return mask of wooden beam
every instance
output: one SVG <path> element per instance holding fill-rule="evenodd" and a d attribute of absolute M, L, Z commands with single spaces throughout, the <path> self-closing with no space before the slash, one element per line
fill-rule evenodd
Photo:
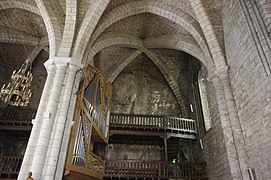
<path fill-rule="evenodd" d="M 164 156 L 165 160 L 164 158 L 165 162 L 168 162 L 168 158 L 167 145 L 167 138 L 164 138 Z"/>
<path fill-rule="evenodd" d="M 144 136 L 158 136 L 162 138 L 166 137 L 166 136 L 165 132 L 154 132 L 140 131 L 136 131 L 120 130 L 110 130 L 109 132 L 110 136 L 117 134 L 124 135 L 129 135 Z"/>

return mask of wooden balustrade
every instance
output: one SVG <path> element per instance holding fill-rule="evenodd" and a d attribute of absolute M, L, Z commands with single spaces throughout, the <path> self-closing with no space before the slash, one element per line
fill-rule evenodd
<path fill-rule="evenodd" d="M 166 117 L 166 121 L 165 125 L 166 123 L 166 128 L 169 129 L 176 130 L 180 130 L 189 132 L 193 132 L 196 133 L 196 127 L 195 120 L 182 118 L 174 117 Z"/>
<path fill-rule="evenodd" d="M 129 160 L 107 160 L 105 163 L 105 168 L 104 177 L 114 177 L 137 178 L 151 178 L 166 179 L 170 178 L 193 179 L 208 179 L 206 176 L 206 163 L 204 162 L 185 163 L 179 164 L 172 164 L 167 162 L 151 161 Z"/>
<path fill-rule="evenodd" d="M 110 119 L 110 125 L 113 126 L 117 126 L 133 128 L 157 128 L 164 129 L 164 122 L 165 117 L 161 116 L 153 116 L 141 115 L 139 116 L 135 115 L 117 114 L 111 114 Z"/>
<path fill-rule="evenodd" d="M 161 131 L 162 130 L 170 131 L 174 132 L 175 131 L 179 131 L 196 134 L 196 127 L 195 120 L 182 118 L 175 117 L 159 116 L 136 115 L 121 114 L 111 114 L 110 119 L 110 125 L 111 129 L 123 128 L 124 129 L 148 129 Z"/>
<path fill-rule="evenodd" d="M 0 109 L 0 129 L 5 129 L 12 130 L 10 129 L 17 130 L 31 130 L 32 126 L 32 119 L 34 119 L 36 114 L 36 110 L 28 109 Z"/>
<path fill-rule="evenodd" d="M 23 158 L 22 156 L 0 156 L 0 177 L 13 177 L 18 175 L 21 165 Z"/>
<path fill-rule="evenodd" d="M 193 179 L 206 179 L 206 163 L 204 162 L 186 163 L 178 164 L 178 165 L 167 162 L 168 163 L 161 163 L 160 167 L 161 173 L 161 177 L 167 178 L 166 177 L 174 178 Z"/>

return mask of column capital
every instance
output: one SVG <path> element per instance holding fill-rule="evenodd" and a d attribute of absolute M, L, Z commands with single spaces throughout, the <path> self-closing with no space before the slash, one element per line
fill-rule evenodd
<path fill-rule="evenodd" d="M 44 64 L 46 68 L 46 69 L 50 69 L 51 66 L 72 66 L 79 69 L 83 68 L 85 65 L 83 64 L 78 60 L 74 58 L 70 57 L 51 57 L 51 58 L 47 60 Z"/>

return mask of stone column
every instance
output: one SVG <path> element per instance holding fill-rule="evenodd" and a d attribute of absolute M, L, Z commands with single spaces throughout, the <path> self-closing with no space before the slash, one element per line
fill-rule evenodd
<path fill-rule="evenodd" d="M 48 102 L 46 110 L 44 113 L 39 135 L 36 146 L 32 163 L 31 168 L 31 170 L 33 174 L 33 178 L 36 179 L 42 179 L 42 173 L 44 166 L 47 154 L 49 144 L 52 133 L 53 126 L 55 122 L 55 118 L 58 107 L 59 101 L 61 94 L 66 71 L 67 69 L 67 64 L 55 61 L 55 62 L 50 65 L 55 66 L 56 66 L 56 70 L 54 80 L 53 78 L 53 83 Z"/>
<path fill-rule="evenodd" d="M 46 62 L 45 65 L 47 69 L 53 69 L 55 74 L 51 77 L 48 73 L 47 81 L 50 82 L 50 87 L 48 84 L 49 89 L 45 88 L 43 92 L 49 95 L 45 95 L 46 101 L 42 101 L 40 107 L 39 105 L 38 114 L 35 121 L 40 123 L 34 123 L 33 129 L 36 133 L 32 132 L 31 133 L 37 134 L 36 140 L 32 151 L 32 160 L 29 161 L 29 165 L 25 168 L 21 170 L 20 174 L 18 179 L 24 180 L 26 178 L 25 174 L 30 170 L 33 174 L 33 178 L 41 180 L 46 179 L 55 179 L 56 169 L 57 164 L 63 139 L 66 122 L 68 114 L 68 110 L 74 111 L 74 105 L 72 110 L 70 107 L 72 96 L 72 91 L 74 87 L 75 81 L 76 76 L 80 70 L 83 66 L 80 62 L 67 57 L 59 58 L 61 57 L 53 57 Z M 32 144 L 28 143 L 28 147 Z M 76 102 L 72 101 L 74 103 Z"/>
<path fill-rule="evenodd" d="M 70 105 L 67 114 L 67 119 L 66 121 L 64 133 L 61 146 L 60 153 L 58 158 L 58 162 L 57 167 L 55 179 L 62 179 L 65 163 L 68 150 L 68 148 L 73 121 L 75 111 L 75 107 L 77 98 L 77 93 L 79 89 L 79 84 L 81 80 L 83 74 L 79 71 L 77 71 L 75 75 L 76 77 L 74 81 L 73 91 L 71 95 Z"/>
<path fill-rule="evenodd" d="M 36 115 L 35 119 L 32 120 L 33 127 L 32 128 L 28 143 L 24 156 L 20 171 L 18 178 L 19 179 L 25 180 L 27 176 L 28 171 L 30 170 L 30 166 L 32 165 L 33 156 L 36 146 L 37 141 L 41 127 L 42 119 L 43 119 L 43 115 L 46 109 L 48 101 L 48 99 L 50 95 L 50 91 L 52 87 L 53 81 L 55 77 L 56 66 L 48 65 L 45 64 L 46 69 L 48 74 L 47 77 L 42 94 L 39 105 Z"/>
<path fill-rule="evenodd" d="M 59 161 L 59 158 L 63 141 L 66 123 L 70 125 L 71 125 L 71 121 L 67 122 L 68 116 L 68 110 L 74 112 L 74 109 L 71 109 L 70 108 L 71 104 L 74 107 L 75 102 L 76 101 L 72 101 L 72 94 L 74 86 L 76 85 L 77 86 L 79 82 L 77 76 L 83 66 L 79 64 L 74 64 L 70 63 L 67 69 L 66 78 L 61 96 L 61 98 L 59 102 L 58 109 L 55 120 L 53 129 L 53 133 L 50 140 L 50 145 L 49 145 L 45 164 L 42 175 L 42 179 L 56 179 L 56 175 L 57 165 Z M 69 126 L 67 130 L 71 131 L 70 130 L 71 126 Z M 63 168 L 61 174 L 63 174 L 64 167 L 63 163 Z M 62 163 L 66 162 L 64 158 L 64 162 L 62 158 Z M 65 138 L 67 143 L 67 135 Z M 75 83 L 76 78 L 77 79 L 76 84 Z M 74 104 L 70 103 L 73 102 Z M 68 143 L 65 144 L 68 145 Z M 66 151 L 67 153 L 67 148 Z"/>
<path fill-rule="evenodd" d="M 249 166 L 249 159 L 245 147 L 245 143 L 239 118 L 234 98 L 229 79 L 227 67 L 216 68 L 215 76 L 211 78 L 214 84 L 217 99 L 222 129 L 223 129 L 223 133 L 230 167 L 230 171 L 233 178 L 237 180 L 244 179 L 249 179 L 248 174 L 246 170 Z"/>

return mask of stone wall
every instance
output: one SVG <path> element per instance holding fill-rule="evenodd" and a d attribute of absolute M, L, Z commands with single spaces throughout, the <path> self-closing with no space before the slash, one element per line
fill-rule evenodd
<path fill-rule="evenodd" d="M 2 136 L 1 134 L 0 146 L 0 155 L 5 156 L 13 156 L 24 155 L 28 140 L 26 136 L 26 138 L 19 138 L 5 137 L 1 137 Z"/>
<path fill-rule="evenodd" d="M 231 177 L 227 155 L 226 149 L 224 141 L 223 131 L 222 129 L 221 122 L 218 110 L 218 106 L 215 94 L 215 89 L 212 83 L 206 80 L 206 78 L 205 77 L 206 88 L 209 107 L 211 117 L 212 125 L 211 129 L 204 134 L 202 138 L 203 144 L 203 156 L 204 160 L 208 163 L 207 167 L 208 177 L 212 180 L 228 180 L 232 179 Z"/>
<path fill-rule="evenodd" d="M 32 70 L 33 78 L 31 88 L 33 95 L 30 101 L 29 107 L 32 109 L 37 109 L 39 104 L 40 99 L 42 94 L 43 88 L 46 80 L 47 74 L 47 72 L 44 66 L 44 63 L 48 60 L 49 56 L 47 52 L 43 51 L 42 50 L 33 62 L 32 66 Z"/>
<path fill-rule="evenodd" d="M 112 108 L 112 112 L 118 113 L 133 114 L 161 115 L 165 115 L 178 116 L 180 113 L 180 109 L 178 104 L 176 98 L 170 88 L 165 79 L 161 73 L 153 63 L 144 55 L 141 55 L 137 58 L 122 71 L 116 79 L 113 84 Z"/>
<path fill-rule="evenodd" d="M 271 167 L 271 143 L 270 145 L 271 140 L 270 131 L 271 123 L 270 119 L 271 115 L 271 106 L 270 102 L 271 98 L 271 82 L 270 84 L 271 76 L 266 73 L 265 69 L 270 67 L 264 67 L 262 59 L 251 32 L 250 29 L 250 25 L 247 21 L 240 5 L 237 0 L 224 1 L 223 19 L 225 38 L 226 57 L 228 62 L 229 68 L 230 79 L 238 111 L 240 121 L 244 138 L 245 138 L 246 148 L 250 162 L 250 164 L 255 170 L 258 179 L 269 179 L 271 176 L 270 165 Z M 265 19 L 265 22 L 270 21 Z M 270 59 L 266 53 L 268 59 Z"/>
<path fill-rule="evenodd" d="M 145 55 L 141 54 L 130 63 L 117 77 L 113 83 L 113 93 L 112 100 L 113 98 L 112 112 L 118 113 L 135 114 L 162 115 L 177 116 L 181 115 L 180 108 L 175 96 L 163 75 L 156 65 Z M 146 145 L 136 145 L 114 144 L 110 144 L 107 149 L 108 149 L 106 158 L 111 159 L 126 159 L 149 160 L 163 160 L 164 151 L 160 146 Z M 165 49 L 156 49 L 152 51 L 159 57 L 163 57 L 162 60 L 169 68 L 170 75 L 175 79 L 183 94 L 184 94 L 187 102 L 189 92 L 187 74 L 188 55 L 184 53 Z M 199 160 L 198 150 L 194 147 L 195 142 L 183 140 L 180 140 L 180 146 L 184 155 L 188 161 Z M 99 55 L 100 61 L 103 61 L 104 54 Z M 97 58 L 95 64 L 99 65 L 99 61 Z M 113 69 L 109 67 L 105 67 L 102 69 Z M 178 153 L 179 157 L 182 153 Z M 107 66 L 111 64 L 108 62 Z M 110 58 L 114 61 L 114 58 Z"/>
<path fill-rule="evenodd" d="M 154 160 L 161 161 L 162 159 L 163 150 L 161 147 L 153 145 L 136 145 L 118 144 L 110 144 L 109 146 L 108 144 L 106 157 L 107 159 L 122 160 Z"/>
<path fill-rule="evenodd" d="M 212 180 L 231 180 L 230 174 L 229 165 L 226 152 L 222 130 L 221 123 L 219 115 L 217 102 L 215 94 L 215 90 L 212 83 L 206 79 L 207 71 L 205 67 L 196 60 L 190 56 L 188 70 L 189 73 L 188 78 L 190 86 L 189 85 L 188 91 L 189 103 L 193 105 L 193 112 L 191 112 L 191 117 L 197 120 L 198 130 L 198 141 L 194 145 L 195 159 L 200 161 L 203 160 L 207 162 L 207 171 L 208 177 Z M 212 126 L 210 130 L 206 132 L 205 130 L 203 116 L 202 112 L 199 92 L 198 81 L 198 72 L 199 66 L 201 66 L 202 72 L 206 86 L 206 89 L 209 107 L 212 124 Z M 203 149 L 201 149 L 200 144 L 200 139 L 202 139 Z"/>
<path fill-rule="evenodd" d="M 113 47 L 111 46 L 100 51 L 94 58 L 94 66 L 100 70 L 105 73 L 106 77 L 107 76 L 119 66 L 121 60 L 122 61 L 123 61 L 135 50 L 131 48 L 115 47 Z"/>

